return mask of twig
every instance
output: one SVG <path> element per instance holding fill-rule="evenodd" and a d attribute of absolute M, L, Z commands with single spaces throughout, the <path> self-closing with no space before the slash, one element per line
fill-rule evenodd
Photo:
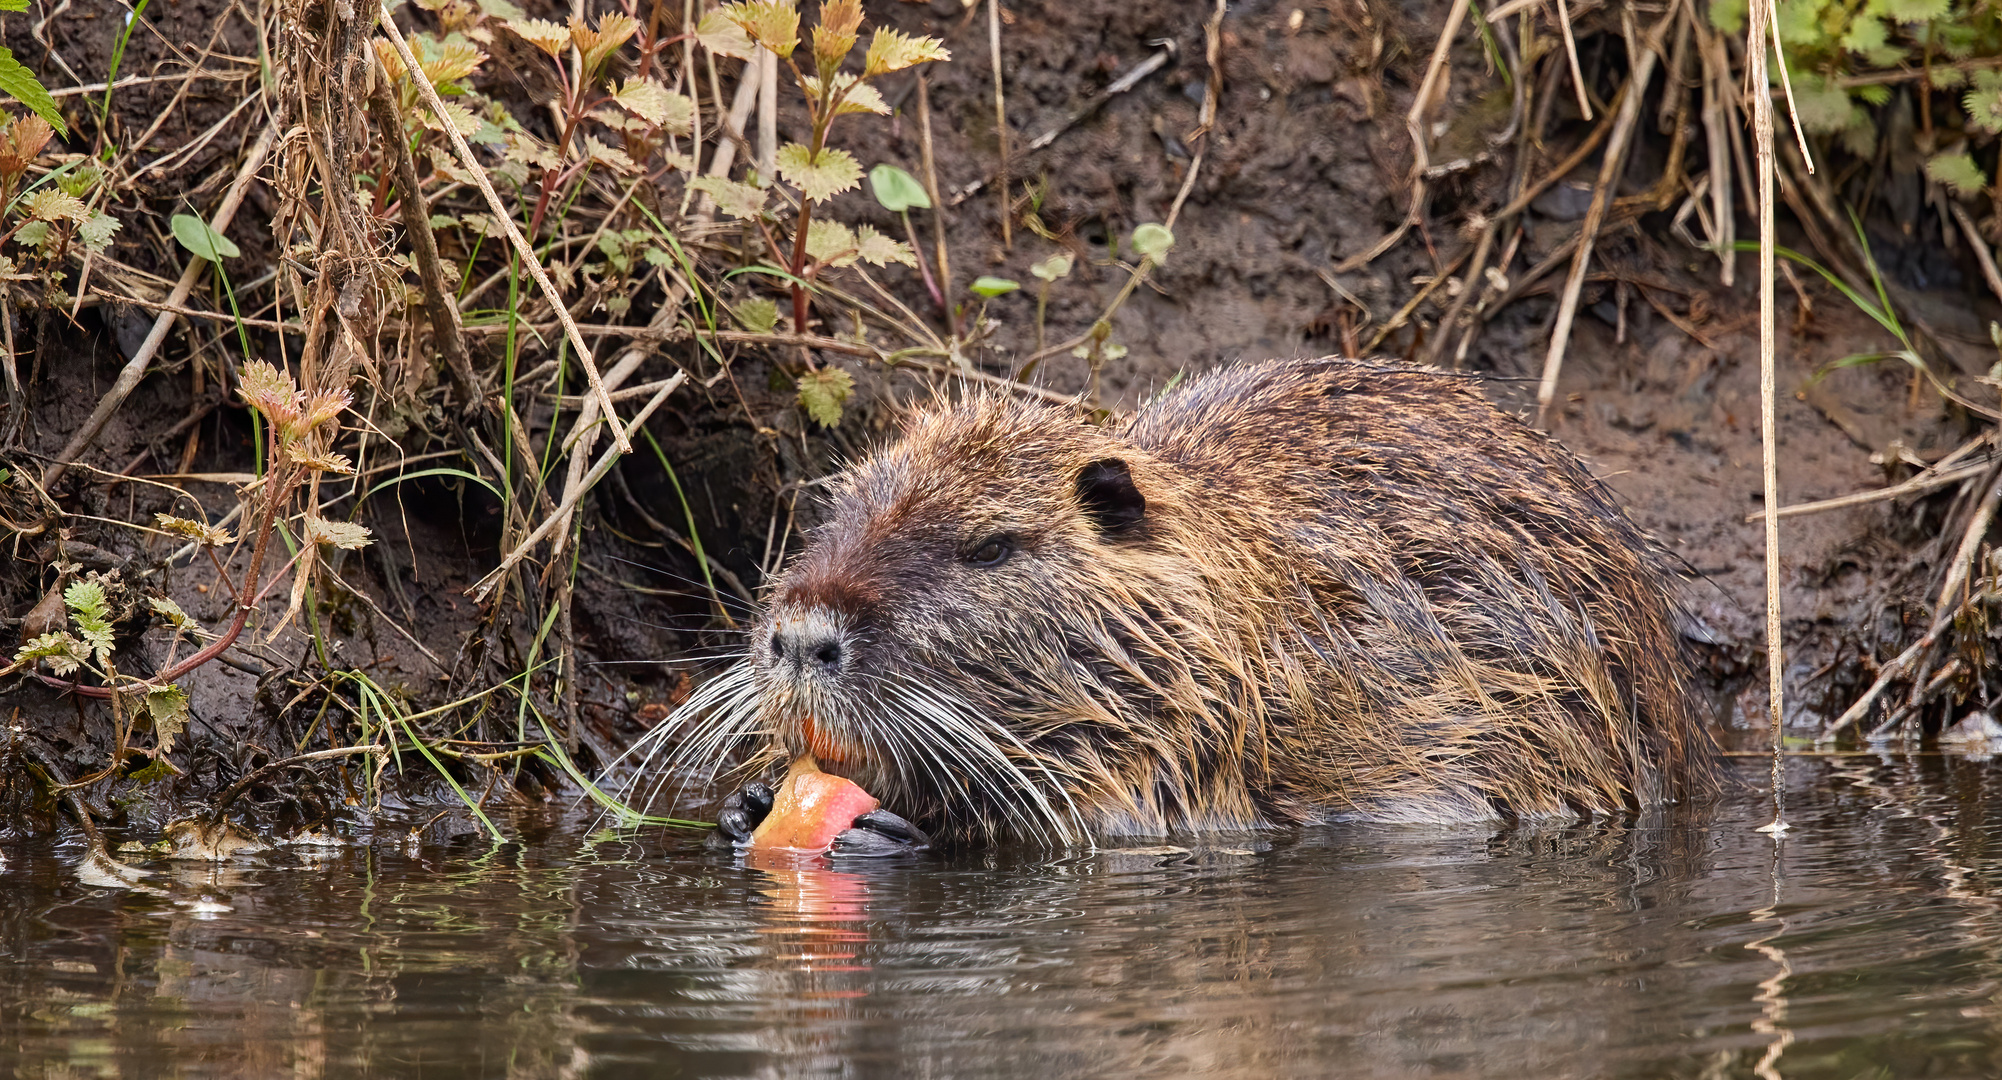
<path fill-rule="evenodd" d="M 1816 171 L 1800 120 L 1787 66 L 1781 35 L 1776 3 L 1769 0 L 1764 6 L 1768 17 L 1774 58 L 1778 65 L 1789 114 L 1799 151 L 1810 175 Z M 1754 95 L 1768 98 L 1765 108 L 1770 109 L 1769 91 L 1764 94 Z M 1765 88 L 1768 83 L 1760 82 L 1752 85 Z"/>
<path fill-rule="evenodd" d="M 1689 0 L 1685 0 L 1685 17 L 1693 25 L 1703 70 L 1702 111 L 1710 169 L 1709 193 L 1715 234 L 1712 238 L 1721 265 L 1719 282 L 1727 289 L 1734 285 L 1736 257 L 1735 242 L 1735 209 L 1732 198 L 1732 168 L 1726 163 L 1732 156 L 1725 97 L 1730 87 L 1728 56 L 1724 54 L 1721 38 L 1696 21 Z"/>
<path fill-rule="evenodd" d="M 1967 582 L 1974 556 L 1994 517 L 2002 490 L 2002 457 L 1987 466 L 1980 503 L 1971 517 L 1940 594 L 1933 621 L 1924 635 L 1883 667 L 1870 688 L 1816 738 L 1817 746 L 1830 746 L 1843 731 L 1861 719 L 1893 680 L 1903 676 L 1922 655 L 1928 654 L 1965 604 L 1948 604 Z"/>
<path fill-rule="evenodd" d="M 778 88 L 778 56 L 760 45 L 756 51 L 755 62 L 759 77 L 757 164 L 761 177 L 769 178 L 775 175 L 775 161 L 778 144 L 777 138 Z"/>
<path fill-rule="evenodd" d="M 1857 491 L 1851 495 L 1837 495 L 1832 499 L 1817 499 L 1811 503 L 1795 503 L 1790 507 L 1780 507 L 1780 517 L 1805 517 L 1811 513 L 1818 513 L 1868 505 L 1919 493 L 1973 479 L 1989 467 L 1985 460 L 1970 465 L 1928 473 L 1877 491 Z M 1766 511 L 1753 511 L 1745 516 L 1748 524 L 1766 519 Z"/>
<path fill-rule="evenodd" d="M 1611 197 L 1624 171 L 1627 147 L 1667 29 L 1680 15 L 1679 10 L 1672 10 L 1655 24 L 1637 58 L 1610 136 L 1592 200 L 1582 224 L 1568 280 L 1563 291 L 1538 391 L 1537 427 L 1547 427 L 1548 418 L 1590 258 Z"/>
<path fill-rule="evenodd" d="M 568 307 L 533 250 L 514 223 L 513 214 L 502 201 L 470 147 L 454 125 L 446 122 L 442 127 L 460 161 L 488 203 L 495 219 L 519 254 L 522 262 L 542 291 L 563 326 L 591 387 L 600 398 L 601 405 L 610 415 L 609 397 L 591 353 L 569 312 Z M 385 4 L 380 7 L 380 24 L 408 71 L 419 72 L 423 70 Z M 413 77 L 412 81 L 435 116 L 444 117 L 451 115 L 436 90 L 426 78 Z M 624 430 L 615 426 L 613 432 L 617 448 L 621 454 L 630 454 L 632 449 Z"/>
<path fill-rule="evenodd" d="M 1469 7 L 1469 0 L 1454 0 L 1437 40 L 1426 71 L 1406 117 L 1406 127 L 1412 144 L 1413 162 L 1410 181 L 1410 197 L 1406 214 L 1396 227 L 1366 250 L 1346 258 L 1336 265 L 1335 273 L 1347 273 L 1366 265 L 1398 243 L 1414 224 L 1421 219 L 1428 189 L 1425 178 L 1429 164 L 1429 145 L 1424 132 L 1423 121 L 1430 110 L 1449 61 L 1452 42 Z"/>
<path fill-rule="evenodd" d="M 363 754 L 371 755 L 379 759 L 387 756 L 389 752 L 386 746 L 370 744 L 342 747 L 310 752 L 268 763 L 245 775 L 223 792 L 209 812 L 211 820 L 219 822 L 227 809 L 242 793 L 261 780 L 286 769 L 303 767 L 313 762 Z"/>
<path fill-rule="evenodd" d="M 1949 211 L 1957 222 L 1975 255 L 1987 284 L 1998 299 L 2002 299 L 2002 273 L 1998 273 L 1997 266 L 1991 250 L 1966 210 L 1955 200 L 1949 197 L 1948 202 Z"/>
<path fill-rule="evenodd" d="M 1009 133 L 1005 107 L 1004 82 L 1001 55 L 1000 7 L 999 0 L 988 0 L 988 31 L 993 82 L 996 129 L 998 142 L 997 187 L 1000 197 L 1000 215 L 1004 250 L 1012 250 L 1012 210 L 1009 192 Z"/>
<path fill-rule="evenodd" d="M 1139 63 L 1054 127 L 1031 140 L 1021 152 L 1024 160 L 1054 143 L 1061 136 L 1096 113 L 1115 97 L 1130 90 L 1147 76 L 1163 67 L 1175 57 L 1179 46 L 1171 39 L 1162 38 L 1152 43 L 1159 47 L 1159 51 Z M 948 205 L 956 206 L 985 188 L 992 177 L 975 180 L 955 192 Z M 927 90 L 920 80 L 919 91 L 922 97 Z"/>
<path fill-rule="evenodd" d="M 603 477 L 621 455 L 607 450 L 585 476 L 579 489 L 569 495 L 555 513 L 548 516 L 502 560 L 501 564 L 465 591 L 474 600 L 484 602 L 498 583 L 518 565 L 528 552 L 558 526 L 575 507 L 577 500 Z M 638 430 L 672 391 L 685 381 L 685 373 L 678 373 L 677 377 L 669 380 L 617 434 L 625 441 Z"/>
<path fill-rule="evenodd" d="M 1410 316 L 1432 293 L 1446 282 L 1468 259 L 1475 249 L 1464 250 L 1447 265 L 1444 270 L 1427 283 L 1404 306 L 1382 325 L 1363 350 L 1364 354 L 1372 352 L 1394 331 L 1406 324 Z M 1465 282 L 1462 289 L 1469 289 L 1477 287 L 1475 282 Z"/>
<path fill-rule="evenodd" d="M 950 303 L 953 293 L 953 279 L 950 266 L 945 217 L 945 203 L 941 196 L 936 174 L 928 86 L 928 70 L 919 70 L 916 79 L 919 107 L 920 152 L 923 177 L 934 218 L 935 255 L 938 267 L 938 287 L 943 298 L 942 309 L 951 335 L 956 338 L 958 333 L 957 319 L 951 314 Z M 795 331 L 804 332 L 805 327 L 795 327 Z"/>
<path fill-rule="evenodd" d="M 52 489 L 60 480 L 71 463 L 81 456 L 112 416 L 142 380 L 176 319 L 174 312 L 161 313 L 143 342 L 89 417 L 67 443 L 43 478 L 42 487 Z M 281 133 L 275 120 L 268 125 L 251 148 L 208 225 L 218 234 L 226 230 L 245 197 L 246 190 Z M 182 306 L 206 270 L 206 260 L 193 255 L 167 300 L 168 305 Z"/>
<path fill-rule="evenodd" d="M 419 274 L 423 300 L 432 331 L 463 401 L 462 409 L 475 415 L 484 409 L 483 392 L 459 330 L 458 307 L 448 297 L 427 204 L 422 193 L 405 134 L 402 117 L 392 96 L 394 81 L 377 56 L 375 91 L 371 104 L 383 143 L 396 171 L 396 186 L 401 189 L 401 216 Z"/>
<path fill-rule="evenodd" d="M 1572 20 L 1566 0 L 1557 0 L 1559 26 L 1564 44 L 1573 84 L 1582 118 L 1587 121 L 1593 120 L 1593 115 L 1580 65 L 1576 44 L 1571 24 Z"/>

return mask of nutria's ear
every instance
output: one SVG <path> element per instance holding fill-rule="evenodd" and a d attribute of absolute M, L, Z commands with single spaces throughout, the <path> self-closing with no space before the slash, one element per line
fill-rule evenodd
<path fill-rule="evenodd" d="M 1076 481 L 1077 495 L 1087 516 L 1103 534 L 1114 535 L 1128 531 L 1141 522 L 1146 510 L 1146 500 L 1135 484 L 1127 463 L 1117 458 L 1103 458 L 1091 462 L 1084 467 Z"/>

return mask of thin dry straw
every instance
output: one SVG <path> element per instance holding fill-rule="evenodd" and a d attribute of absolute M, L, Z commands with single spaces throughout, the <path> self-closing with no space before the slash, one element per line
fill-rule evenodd
<path fill-rule="evenodd" d="M 1776 345 L 1775 309 L 1776 245 L 1774 203 L 1775 150 L 1773 112 L 1767 65 L 1767 28 L 1774 28 L 1772 46 L 1779 47 L 1771 0 L 1752 0 L 1748 22 L 1747 77 L 1751 92 L 1757 173 L 1759 229 L 1760 371 L 1763 473 L 1766 600 L 1772 764 L 1771 770 L 1773 821 L 1760 828 L 1779 840 L 1789 828 L 1784 816 L 1783 701 L 1784 663 L 1779 582 L 1778 482 L 1777 478 L 1775 361 Z"/>

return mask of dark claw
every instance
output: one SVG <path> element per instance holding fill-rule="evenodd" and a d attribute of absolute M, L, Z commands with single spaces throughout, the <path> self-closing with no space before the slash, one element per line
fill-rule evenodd
<path fill-rule="evenodd" d="M 905 819 L 887 810 L 878 809 L 858 816 L 851 827 L 837 835 L 831 849 L 834 854 L 870 856 L 894 855 L 926 850 L 930 845 L 930 838 L 925 832 Z"/>
<path fill-rule="evenodd" d="M 717 815 L 717 827 L 706 840 L 706 846 L 718 850 L 727 850 L 748 840 L 755 829 L 772 810 L 774 796 L 771 787 L 761 782 L 753 782 L 725 799 Z"/>

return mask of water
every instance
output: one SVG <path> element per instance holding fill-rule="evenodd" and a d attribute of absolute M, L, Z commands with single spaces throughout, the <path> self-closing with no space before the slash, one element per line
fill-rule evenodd
<path fill-rule="evenodd" d="M 1712 808 L 1649 822 L 1530 831 L 1331 827 L 1236 840 L 1188 852 L 982 853 L 863 868 L 758 871 L 701 852 L 677 837 L 604 838 L 564 828 L 493 852 L 475 842 L 288 850 L 220 866 L 150 862 L 156 894 L 81 885 L 71 847 L 0 851 L 0 1076 L 456 1076 L 1391 1077 L 1979 1077 L 2002 1075 L 2002 773 L 1969 759 L 1860 757 L 1792 763 L 1793 834 L 1778 857 L 1763 834 L 1762 762 L 1736 769 L 1746 787 Z"/>

